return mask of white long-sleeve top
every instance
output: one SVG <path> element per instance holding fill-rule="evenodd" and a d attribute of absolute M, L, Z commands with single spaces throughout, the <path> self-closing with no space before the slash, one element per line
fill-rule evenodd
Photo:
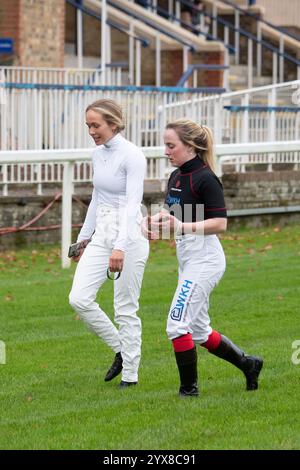
<path fill-rule="evenodd" d="M 96 227 L 96 221 L 97 209 L 99 205 L 109 206 L 119 210 L 119 231 L 118 236 L 114 245 L 114 249 L 125 251 L 128 244 L 128 238 L 130 230 L 137 222 L 140 217 L 141 211 L 141 203 L 143 195 L 143 185 L 146 169 L 146 160 L 144 155 L 140 149 L 132 143 L 127 140 L 119 133 L 111 139 L 105 144 L 97 147 L 92 153 L 93 173 L 93 192 L 84 223 L 78 237 L 77 241 L 81 241 L 90 238 L 94 232 Z"/>

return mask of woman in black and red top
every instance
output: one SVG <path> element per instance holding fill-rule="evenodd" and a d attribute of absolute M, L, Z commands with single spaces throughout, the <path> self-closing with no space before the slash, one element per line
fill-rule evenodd
<path fill-rule="evenodd" d="M 227 217 L 222 185 L 214 171 L 213 139 L 210 129 L 187 119 L 181 119 L 167 125 L 164 134 L 165 153 L 173 166 L 178 168 L 170 175 L 165 203 L 165 209 L 147 221 L 152 225 L 148 230 L 148 238 L 157 238 L 158 231 L 162 231 L 163 238 L 166 238 L 166 231 L 174 230 L 179 266 L 179 282 L 169 312 L 167 326 L 167 334 L 173 345 L 181 382 L 179 392 L 181 396 L 198 396 L 197 373 L 197 355 L 195 343 L 207 348 L 211 353 L 233 364 L 243 372 L 246 378 L 246 390 L 255 390 L 258 386 L 258 377 L 264 361 L 257 357 L 247 355 L 226 337 L 211 328 L 209 314 L 209 295 L 224 273 L 226 264 L 223 250 L 217 235 L 225 231 L 227 226 Z"/>

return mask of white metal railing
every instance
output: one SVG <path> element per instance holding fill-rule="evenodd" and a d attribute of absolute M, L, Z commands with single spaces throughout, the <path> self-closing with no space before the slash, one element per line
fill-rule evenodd
<path fill-rule="evenodd" d="M 0 149 L 5 150 L 84 148 L 92 145 L 84 124 L 84 110 L 92 101 L 105 97 L 116 99 L 126 111 L 127 123 L 125 136 L 139 146 L 156 146 L 161 144 L 163 130 L 166 123 L 181 117 L 188 117 L 213 129 L 216 143 L 229 143 L 286 140 L 297 140 L 300 135 L 300 80 L 277 85 L 266 86 L 237 92 L 227 93 L 221 95 L 186 91 L 185 93 L 179 93 L 168 88 L 103 87 L 95 85 L 82 85 L 60 83 L 37 87 L 32 84 L 24 83 L 20 88 L 8 86 L 10 82 L 5 82 L 2 68 L 2 83 L 0 71 Z"/>
<path fill-rule="evenodd" d="M 90 149 L 79 149 L 75 150 L 30 151 L 15 152 L 17 151 L 0 152 L 0 159 L 3 165 L 9 165 L 35 163 L 58 163 L 63 164 L 62 197 L 62 266 L 65 268 L 70 266 L 70 261 L 67 255 L 69 246 L 71 242 L 72 212 L 72 203 L 74 164 L 79 161 L 86 162 L 90 160 Z M 269 143 L 216 145 L 216 152 L 218 164 L 217 173 L 220 174 L 220 167 L 222 159 L 227 156 L 229 157 L 262 153 L 273 155 L 282 151 L 300 153 L 300 141 L 294 142 L 273 142 Z M 144 149 L 147 158 L 159 158 L 159 172 L 162 177 L 162 172 L 166 173 L 167 168 L 165 160 L 163 156 L 163 147 L 156 148 Z"/>
<path fill-rule="evenodd" d="M 10 86 L 2 80 L 0 75 L 0 97 L 2 105 L 0 107 L 0 149 L 5 150 L 84 148 L 91 145 L 91 140 L 86 129 L 84 112 L 87 106 L 94 101 L 106 97 L 117 100 L 126 112 L 126 137 L 137 145 L 154 146 L 160 144 L 161 132 L 159 117 L 159 109 L 169 103 L 179 103 L 183 100 L 189 100 L 194 93 L 196 100 L 209 94 L 197 92 L 193 93 L 173 91 L 169 88 L 149 88 L 145 90 L 132 87 L 105 87 L 89 85 L 82 86 L 61 84 L 56 84 L 38 87 L 31 84 L 18 87 Z"/>
<path fill-rule="evenodd" d="M 23 67 L 11 66 L 7 67 L 1 66 L 0 71 L 2 82 L 23 84 L 44 84 L 83 85 L 102 85 L 102 73 L 100 69 L 86 68 L 77 69 L 75 68 L 49 68 Z M 122 85 L 121 81 L 122 65 L 118 64 L 113 64 L 105 69 L 106 77 L 106 82 L 112 85 Z"/>
<path fill-rule="evenodd" d="M 42 195 L 44 188 L 50 185 L 60 185 L 63 181 L 64 160 L 68 159 L 73 161 L 72 184 L 90 183 L 92 179 L 92 166 L 90 158 L 92 149 L 87 149 L 35 151 L 0 151 L 0 184 L 2 188 L 2 196 L 7 196 L 10 188 L 30 187 L 38 195 Z M 297 150 L 300 141 L 286 141 L 286 142 L 246 144 L 236 144 L 216 145 L 217 167 L 217 174 L 221 176 L 225 165 L 233 166 L 235 172 L 245 172 L 251 165 L 265 165 L 270 173 L 276 165 L 291 164 L 294 170 L 298 170 L 300 166 L 300 154 Z M 164 147 L 144 147 L 142 149 L 147 159 L 147 167 L 146 180 L 155 180 L 160 182 L 163 189 L 166 180 L 173 168 L 164 154 Z M 243 152 L 244 147 L 252 150 L 248 155 Z M 226 154 L 222 153 L 225 148 Z"/>
<path fill-rule="evenodd" d="M 227 143 L 293 140 L 300 138 L 300 80 L 289 82 L 218 95 L 198 98 L 193 95 L 190 100 L 183 100 L 179 102 L 169 103 L 160 108 L 160 115 L 161 126 L 163 130 L 165 123 L 184 116 L 190 118 L 213 129 L 216 143 Z"/>

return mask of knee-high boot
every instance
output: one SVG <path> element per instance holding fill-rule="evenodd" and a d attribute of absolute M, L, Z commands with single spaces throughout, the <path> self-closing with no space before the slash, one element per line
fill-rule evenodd
<path fill-rule="evenodd" d="M 180 377 L 180 383 L 179 396 L 199 396 L 197 381 L 197 355 L 196 346 L 194 348 L 186 351 L 180 352 L 175 352 L 175 355 Z"/>
<path fill-rule="evenodd" d="M 211 353 L 231 363 L 241 370 L 244 374 L 246 378 L 246 390 L 256 390 L 258 387 L 258 378 L 263 365 L 263 360 L 259 357 L 247 355 L 230 340 L 225 336 L 221 334 L 221 341 L 216 349 L 208 351 Z"/>

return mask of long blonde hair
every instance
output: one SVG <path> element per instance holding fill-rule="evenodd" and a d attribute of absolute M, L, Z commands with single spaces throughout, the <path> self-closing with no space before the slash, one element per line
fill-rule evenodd
<path fill-rule="evenodd" d="M 122 109 L 118 103 L 113 100 L 109 99 L 101 99 L 96 101 L 91 104 L 86 108 L 86 113 L 90 110 L 101 113 L 105 121 L 110 125 L 116 125 L 116 132 L 119 132 L 125 128 L 125 124 Z"/>
<path fill-rule="evenodd" d="M 166 129 L 172 129 L 176 132 L 183 144 L 192 147 L 195 151 L 196 155 L 202 159 L 205 164 L 209 166 L 211 170 L 215 171 L 215 164 L 214 147 L 213 136 L 212 132 L 210 128 L 206 126 L 198 124 L 192 120 L 183 118 L 184 119 L 179 119 L 169 123 L 166 125 Z"/>

